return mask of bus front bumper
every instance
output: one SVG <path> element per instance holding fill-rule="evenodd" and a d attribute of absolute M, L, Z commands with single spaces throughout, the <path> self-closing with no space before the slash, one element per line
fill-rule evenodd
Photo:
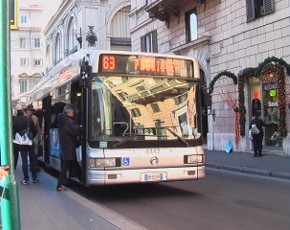
<path fill-rule="evenodd" d="M 87 186 L 100 185 L 120 184 L 137 183 L 153 183 L 170 181 L 191 180 L 201 179 L 201 178 L 205 177 L 205 166 L 204 165 L 200 166 L 188 167 L 170 168 L 148 169 L 141 169 L 111 170 L 105 169 L 107 170 L 103 170 L 87 169 Z"/>

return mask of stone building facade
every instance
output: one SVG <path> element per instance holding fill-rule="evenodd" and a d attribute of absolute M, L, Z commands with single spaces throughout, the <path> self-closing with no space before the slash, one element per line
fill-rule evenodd
<path fill-rule="evenodd" d="M 41 25 L 40 21 L 43 10 L 42 6 L 38 5 L 28 4 L 19 0 L 18 19 L 17 27 L 12 29 L 10 34 L 11 42 L 11 75 L 12 97 L 15 101 L 18 100 L 24 104 L 26 103 L 26 98 L 25 93 L 30 91 L 43 77 L 42 73 L 44 70 L 44 53 L 42 47 L 43 43 L 43 39 L 41 31 Z"/>
<path fill-rule="evenodd" d="M 112 49 L 117 50 L 131 50 L 131 42 L 128 24 L 129 24 L 130 1 L 126 0 L 116 0 L 112 1 L 100 0 L 96 1 L 90 0 L 63 0 L 58 10 L 54 16 L 49 22 L 44 32 L 46 39 L 46 57 L 48 61 L 46 76 L 49 76 L 49 71 L 53 66 L 78 50 L 83 49 L 99 49 L 108 50 Z"/>
<path fill-rule="evenodd" d="M 237 77 L 245 70 L 251 68 L 256 68 L 268 58 L 273 57 L 284 60 L 286 63 L 290 63 L 290 55 L 289 42 L 290 32 L 289 17 L 290 3 L 286 0 L 271 0 L 259 1 L 247 0 L 243 1 L 235 0 L 229 1 L 223 0 L 181 1 L 165 0 L 131 0 L 131 27 L 132 51 L 141 51 L 167 53 L 196 57 L 200 63 L 201 70 L 204 76 L 203 85 L 208 88 L 217 75 L 226 71 Z M 247 78 L 243 87 L 243 93 L 245 97 L 245 129 L 247 134 L 253 110 L 252 106 L 254 99 L 258 99 L 260 104 L 263 117 L 268 123 L 265 129 L 264 146 L 265 151 L 272 151 L 273 153 L 290 154 L 290 141 L 289 132 L 290 128 L 289 85 L 289 76 L 285 75 L 286 82 L 283 86 L 287 94 L 281 96 L 286 98 L 286 104 L 281 105 L 277 94 L 281 91 L 277 84 L 277 75 L 270 73 L 272 79 L 263 75 L 251 78 Z M 247 135 L 239 136 L 239 118 L 234 109 L 239 106 L 238 84 L 226 76 L 219 79 L 212 92 L 212 100 L 211 113 L 204 120 L 207 125 L 207 148 L 211 150 L 223 150 L 230 139 L 235 144 L 233 150 L 245 152 L 251 151 L 251 142 Z M 268 120 L 272 110 L 286 110 L 285 125 L 288 136 L 276 138 L 280 118 L 278 114 L 274 120 Z"/>

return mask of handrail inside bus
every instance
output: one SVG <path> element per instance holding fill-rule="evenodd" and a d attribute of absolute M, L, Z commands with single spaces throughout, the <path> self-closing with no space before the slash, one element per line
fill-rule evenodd
<path fill-rule="evenodd" d="M 113 122 L 113 125 L 121 124 L 122 125 L 126 125 L 126 129 L 124 131 L 122 135 L 125 136 L 125 133 L 128 131 L 129 127 L 128 123 L 126 122 Z"/>

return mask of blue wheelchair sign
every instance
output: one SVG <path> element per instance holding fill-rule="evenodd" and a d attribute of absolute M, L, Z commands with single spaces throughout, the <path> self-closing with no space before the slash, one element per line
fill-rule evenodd
<path fill-rule="evenodd" d="M 130 164 L 130 158 L 129 157 L 125 157 L 123 158 L 122 159 L 122 166 L 129 166 Z"/>

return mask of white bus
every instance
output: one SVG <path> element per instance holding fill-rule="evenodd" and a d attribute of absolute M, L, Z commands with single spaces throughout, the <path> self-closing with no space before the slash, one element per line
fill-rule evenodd
<path fill-rule="evenodd" d="M 56 65 L 48 72 L 47 81 L 30 96 L 35 107 L 43 111 L 43 151 L 39 159 L 47 166 L 56 170 L 60 171 L 61 164 L 58 140 L 57 115 L 62 112 L 65 103 L 73 104 L 77 109 L 77 114 L 75 118 L 82 127 L 82 134 L 79 140 L 80 146 L 77 152 L 77 158 L 82 170 L 82 180 L 75 179 L 74 170 L 70 169 L 69 178 L 77 181 L 87 186 L 115 184 L 157 182 L 200 179 L 205 176 L 204 150 L 201 132 L 200 79 L 200 71 L 198 61 L 193 58 L 168 55 L 114 51 L 89 51 L 81 50 Z"/>

